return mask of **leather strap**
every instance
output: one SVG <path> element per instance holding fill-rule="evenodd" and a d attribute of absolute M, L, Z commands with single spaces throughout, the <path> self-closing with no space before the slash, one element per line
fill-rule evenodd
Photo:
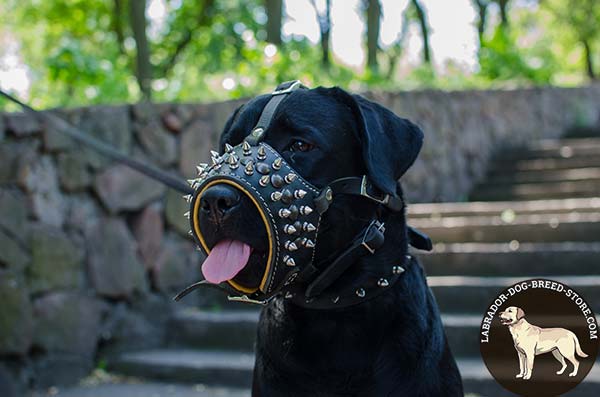
<path fill-rule="evenodd" d="M 360 258 L 368 254 L 372 254 L 384 244 L 384 233 L 385 229 L 383 224 L 375 219 L 352 243 L 349 248 L 344 251 L 311 282 L 308 286 L 305 293 L 306 298 L 310 299 L 319 295 L 328 287 L 332 284 L 354 263 Z"/>
<path fill-rule="evenodd" d="M 329 187 L 332 191 L 334 197 L 339 194 L 345 194 L 358 195 L 384 205 L 391 210 L 395 212 L 401 211 L 404 207 L 404 203 L 402 198 L 384 193 L 371 184 L 367 176 L 366 175 L 361 177 L 347 177 L 338 179 L 330 183 Z"/>
<path fill-rule="evenodd" d="M 305 89 L 307 88 L 298 80 L 280 83 L 272 93 L 271 97 L 265 106 L 260 116 L 258 121 L 252 130 L 252 132 L 246 139 L 250 145 L 255 145 L 264 138 L 264 134 L 268 128 L 279 105 L 289 94 L 298 89 Z"/>

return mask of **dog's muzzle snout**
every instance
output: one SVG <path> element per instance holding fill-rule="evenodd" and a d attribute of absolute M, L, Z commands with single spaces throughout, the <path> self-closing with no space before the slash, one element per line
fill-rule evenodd
<path fill-rule="evenodd" d="M 234 187 L 223 184 L 217 184 L 204 191 L 200 198 L 200 216 L 202 217 L 207 216 L 212 218 L 216 221 L 220 221 L 224 218 L 238 209 L 240 205 L 240 193 Z"/>

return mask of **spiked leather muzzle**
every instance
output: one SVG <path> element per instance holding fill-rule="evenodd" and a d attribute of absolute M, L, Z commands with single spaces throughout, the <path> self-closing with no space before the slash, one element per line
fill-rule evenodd
<path fill-rule="evenodd" d="M 220 156 L 214 152 L 212 165 L 199 169 L 199 177 L 191 183 L 195 192 L 191 198 L 190 222 L 195 240 L 206 254 L 210 254 L 210 248 L 206 242 L 205 233 L 200 226 L 199 215 L 202 194 L 210 187 L 219 184 L 231 185 L 243 193 L 251 200 L 258 211 L 266 229 L 269 244 L 265 269 L 259 286 L 244 286 L 232 280 L 227 281 L 225 287 L 239 293 L 260 295 L 264 299 L 278 291 L 283 284 L 291 282 L 302 265 L 312 264 L 316 244 L 321 213 L 326 207 L 322 205 L 324 199 L 318 200 L 321 195 L 321 191 L 305 180 L 268 144 L 261 142 L 252 145 L 246 141 L 235 147 L 228 146 L 226 153 Z"/>

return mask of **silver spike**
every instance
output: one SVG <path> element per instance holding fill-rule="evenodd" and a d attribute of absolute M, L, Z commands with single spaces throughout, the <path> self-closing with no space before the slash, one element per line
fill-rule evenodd
<path fill-rule="evenodd" d="M 187 194 L 189 195 L 184 195 L 183 197 L 187 202 L 191 202 L 193 197 L 191 194 Z"/>
<path fill-rule="evenodd" d="M 192 230 L 189 230 L 188 233 L 188 235 L 193 236 L 193 234 Z"/>
<path fill-rule="evenodd" d="M 314 248 L 315 246 L 314 242 L 312 240 L 308 239 L 304 242 L 304 246 L 308 248 Z"/>
<path fill-rule="evenodd" d="M 194 186 L 198 180 L 199 179 L 188 179 L 187 182 L 191 187 L 195 187 Z"/>
<path fill-rule="evenodd" d="M 297 175 L 293 173 L 290 173 L 286 175 L 284 179 L 285 179 L 286 183 L 290 184 L 291 183 L 296 179 Z"/>
<path fill-rule="evenodd" d="M 233 149 L 233 145 L 232 147 L 229 143 L 225 143 L 225 148 L 226 152 L 231 152 Z"/>
<path fill-rule="evenodd" d="M 217 166 L 219 163 L 219 159 L 215 157 L 212 157 L 211 160 L 213 166 Z"/>
<path fill-rule="evenodd" d="M 392 270 L 393 274 L 400 274 L 404 272 L 405 271 L 403 267 L 401 266 L 396 266 L 398 265 L 394 266 L 393 265 Z"/>
<path fill-rule="evenodd" d="M 190 211 L 188 211 L 184 213 L 184 216 L 188 219 L 190 219 Z"/>
<path fill-rule="evenodd" d="M 283 259 L 286 265 L 292 267 L 296 265 L 294 259 L 286 255 Z"/>
<path fill-rule="evenodd" d="M 257 155 L 258 159 L 263 160 L 266 158 L 266 151 L 264 147 L 265 146 L 260 146 L 257 152 Z"/>
<path fill-rule="evenodd" d="M 272 192 L 270 198 L 271 196 L 271 200 L 275 202 L 280 200 L 282 196 L 282 193 L 278 191 L 274 191 L 276 192 Z"/>
<path fill-rule="evenodd" d="M 210 153 L 211 153 L 211 157 L 215 158 L 219 158 L 220 156 L 218 152 L 213 150 L 211 150 Z"/>
<path fill-rule="evenodd" d="M 388 287 L 389 285 L 389 284 L 388 280 L 384 278 L 380 278 L 377 283 L 378 286 L 381 287 Z"/>
<path fill-rule="evenodd" d="M 297 245 L 293 242 L 289 241 L 286 241 L 284 246 L 287 250 L 292 251 L 294 251 L 298 249 Z"/>
<path fill-rule="evenodd" d="M 281 218 L 287 218 L 291 215 L 291 211 L 289 209 L 283 208 L 281 209 L 280 209 L 278 213 Z"/>
<path fill-rule="evenodd" d="M 246 141 L 244 141 L 243 144 L 243 154 L 245 155 L 247 155 L 251 154 L 251 148 L 250 144 Z"/>
<path fill-rule="evenodd" d="M 303 225 L 303 230 L 308 232 L 312 232 L 312 231 L 316 230 L 316 227 L 311 223 L 305 222 Z"/>
<path fill-rule="evenodd" d="M 288 224 L 284 226 L 284 232 L 288 234 L 294 234 L 297 230 L 293 225 L 289 224 Z"/>
<path fill-rule="evenodd" d="M 268 175 L 264 175 L 260 178 L 259 182 L 260 186 L 265 187 L 269 184 L 270 179 Z"/>
<path fill-rule="evenodd" d="M 360 288 L 356 290 L 356 295 L 361 298 L 365 297 L 366 293 L 364 289 L 362 288 Z"/>
<path fill-rule="evenodd" d="M 253 163 L 251 160 L 246 163 L 245 168 L 244 170 L 245 174 L 251 176 L 254 172 Z"/>
<path fill-rule="evenodd" d="M 199 176 L 203 174 L 208 165 L 209 164 L 203 163 L 202 163 L 197 166 L 196 167 L 198 175 Z"/>
<path fill-rule="evenodd" d="M 308 215 L 312 213 L 313 211 L 313 209 L 311 207 L 307 206 L 300 206 L 300 208 L 299 210 L 302 215 Z"/>
<path fill-rule="evenodd" d="M 272 168 L 275 170 L 279 170 L 281 168 L 282 164 L 282 160 L 281 158 L 277 158 L 273 161 L 272 166 Z"/>
<path fill-rule="evenodd" d="M 305 190 L 299 189 L 294 191 L 294 197 L 297 199 L 301 199 L 305 196 L 307 192 Z"/>

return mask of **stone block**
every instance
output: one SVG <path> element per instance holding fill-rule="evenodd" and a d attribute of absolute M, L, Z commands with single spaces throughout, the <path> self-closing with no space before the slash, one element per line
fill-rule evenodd
<path fill-rule="evenodd" d="M 133 232 L 137 241 L 138 251 L 147 269 L 151 269 L 156 266 L 157 260 L 163 244 L 163 237 L 164 223 L 162 213 L 162 208 L 158 205 L 154 204 L 147 207 L 133 220 Z"/>
<path fill-rule="evenodd" d="M 217 150 L 217 144 L 218 138 L 216 132 L 208 122 L 198 119 L 187 126 L 181 134 L 179 168 L 182 174 L 189 178 L 196 176 L 196 166 L 200 163 L 210 162 L 210 150 Z"/>
<path fill-rule="evenodd" d="M 39 146 L 39 142 L 36 140 L 31 140 L 29 139 L 16 142 L 7 138 L 5 141 L 0 144 L 0 183 L 17 183 L 21 168 L 34 161 L 38 155 L 37 150 Z"/>
<path fill-rule="evenodd" d="M 126 166 L 118 164 L 107 169 L 96 177 L 94 187 L 103 204 L 110 212 L 114 213 L 124 210 L 139 210 L 150 202 L 158 198 L 164 193 L 165 189 L 164 185 Z"/>
<path fill-rule="evenodd" d="M 85 356 L 81 356 L 69 354 L 49 354 L 36 358 L 33 364 L 33 387 L 37 389 L 48 389 L 52 387 L 61 387 L 75 385 L 92 371 L 94 366 L 93 358 Z"/>
<path fill-rule="evenodd" d="M 91 185 L 92 179 L 87 160 L 83 152 L 79 151 L 69 151 L 71 152 L 61 153 L 58 157 L 58 174 L 61 187 L 65 190 L 70 192 L 80 190 L 86 188 Z"/>
<path fill-rule="evenodd" d="M 175 137 L 168 132 L 162 125 L 158 119 L 154 119 L 145 124 L 139 124 L 135 129 L 138 140 L 147 153 L 159 164 L 164 166 L 173 164 L 177 157 L 177 143 Z"/>
<path fill-rule="evenodd" d="M 93 286 L 100 295 L 112 298 L 130 298 L 134 292 L 147 291 L 147 280 L 144 266 L 136 256 L 136 242 L 123 221 L 114 217 L 101 220 L 91 227 L 86 236 L 88 245 L 88 265 L 89 275 Z"/>
<path fill-rule="evenodd" d="M 171 189 L 169 189 L 166 195 L 165 214 L 168 226 L 170 226 L 181 235 L 187 238 L 191 238 L 188 232 L 191 228 L 189 219 L 184 216 L 184 213 L 190 210 L 190 204 L 183 198 L 181 193 Z"/>
<path fill-rule="evenodd" d="M 102 305 L 100 301 L 75 292 L 54 292 L 43 296 L 33 302 L 34 318 L 34 345 L 49 353 L 63 353 L 86 357 L 94 357 L 96 351 L 102 312 Z"/>
<path fill-rule="evenodd" d="M 28 269 L 28 281 L 31 292 L 36 293 L 60 289 L 79 287 L 82 283 L 83 277 L 83 266 L 84 252 L 81 246 L 59 229 L 46 226 L 38 226 L 32 228 L 30 245 L 32 258 L 30 267 Z"/>
<path fill-rule="evenodd" d="M 5 116 L 6 118 L 6 127 L 9 132 L 18 137 L 21 137 L 38 134 L 42 130 L 42 126 L 40 124 L 35 118 L 30 116 L 23 113 L 12 113 Z"/>
<path fill-rule="evenodd" d="M 22 242 L 27 241 L 27 218 L 28 216 L 25 196 L 18 189 L 0 189 L 0 229 L 3 229 Z"/>
<path fill-rule="evenodd" d="M 32 342 L 33 326 L 32 306 L 28 296 L 28 292 L 20 278 L 8 271 L 0 270 L 0 312 L 0 355 L 13 354 L 25 355 L 28 352 Z"/>
<path fill-rule="evenodd" d="M 21 273 L 29 262 L 30 258 L 25 249 L 14 239 L 0 229 L 0 269 L 6 268 L 16 273 Z"/>
<path fill-rule="evenodd" d="M 190 242 L 179 239 L 172 238 L 166 240 L 157 265 L 153 270 L 152 274 L 155 288 L 161 292 L 170 294 L 174 292 L 178 292 L 187 286 L 200 279 L 200 265 L 202 262 L 202 254 L 194 250 L 194 245 Z"/>

